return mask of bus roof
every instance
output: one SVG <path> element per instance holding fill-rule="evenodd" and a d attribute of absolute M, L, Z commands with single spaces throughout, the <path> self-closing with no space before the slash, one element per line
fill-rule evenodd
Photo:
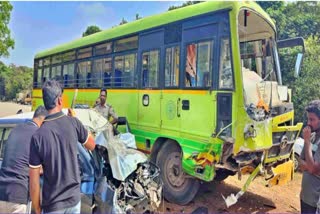
<path fill-rule="evenodd" d="M 243 7 L 251 8 L 252 10 L 256 11 L 265 17 L 274 28 L 275 27 L 269 16 L 263 11 L 259 5 L 254 2 L 250 1 L 234 2 L 229 1 L 225 2 L 219 1 L 207 1 L 209 2 L 204 2 L 165 12 L 166 13 L 159 14 L 144 18 L 108 29 L 85 37 L 80 38 L 65 44 L 59 45 L 51 49 L 43 51 L 35 55 L 35 59 L 42 58 L 51 55 L 70 50 L 77 48 L 82 47 L 109 40 L 115 38 L 136 33 L 140 31 L 152 28 L 187 18 L 223 9 L 229 8 L 238 11 Z"/>

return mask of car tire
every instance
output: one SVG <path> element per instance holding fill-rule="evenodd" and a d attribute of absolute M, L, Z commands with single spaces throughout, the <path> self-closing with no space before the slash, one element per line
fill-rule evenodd
<path fill-rule="evenodd" d="M 161 178 L 163 182 L 163 192 L 164 198 L 170 202 L 175 203 L 181 205 L 185 205 L 192 201 L 197 193 L 201 183 L 197 179 L 188 177 L 183 171 L 181 162 L 182 154 L 180 147 L 174 142 L 168 139 L 161 148 L 157 156 L 156 162 L 161 171 Z"/>

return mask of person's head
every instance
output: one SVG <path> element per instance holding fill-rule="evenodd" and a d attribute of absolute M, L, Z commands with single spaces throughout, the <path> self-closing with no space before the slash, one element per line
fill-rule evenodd
<path fill-rule="evenodd" d="M 60 111 L 62 110 L 62 95 L 63 91 L 61 87 L 60 83 L 54 80 L 50 80 L 45 82 L 42 88 L 43 100 L 45 108 L 49 111 L 55 108 Z"/>
<path fill-rule="evenodd" d="M 32 120 L 40 127 L 42 124 L 45 118 L 48 114 L 48 112 L 45 108 L 44 106 L 39 106 L 35 111 L 33 117 L 33 119 Z"/>
<path fill-rule="evenodd" d="M 320 131 L 320 100 L 312 100 L 305 109 L 307 113 L 307 125 L 310 126 L 312 132 L 316 132 Z"/>
<path fill-rule="evenodd" d="M 100 104 L 103 105 L 106 103 L 107 95 L 107 90 L 104 88 L 100 90 Z"/>

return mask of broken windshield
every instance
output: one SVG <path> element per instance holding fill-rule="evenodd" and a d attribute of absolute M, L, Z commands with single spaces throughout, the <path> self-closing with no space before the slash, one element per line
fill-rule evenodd
<path fill-rule="evenodd" d="M 277 63 L 276 47 L 275 42 L 275 31 L 267 20 L 258 15 L 257 13 L 245 9 L 240 12 L 238 18 L 238 31 L 240 51 L 241 64 L 242 78 L 243 76 L 244 98 L 245 104 L 247 108 L 248 114 L 256 120 L 263 120 L 267 117 L 268 113 L 274 102 L 273 99 L 277 96 L 273 96 L 277 91 L 278 81 L 279 75 Z M 254 114 L 248 113 L 250 112 L 254 112 Z"/>

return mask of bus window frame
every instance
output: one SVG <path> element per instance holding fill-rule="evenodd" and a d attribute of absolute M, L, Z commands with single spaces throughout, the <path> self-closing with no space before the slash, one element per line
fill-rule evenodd
<path fill-rule="evenodd" d="M 114 79 L 111 83 L 111 86 L 109 86 L 113 89 L 137 89 L 139 84 L 139 78 L 137 81 L 135 86 L 133 87 L 121 87 L 123 86 L 117 87 L 115 86 L 115 58 L 119 56 L 123 56 L 132 54 L 136 54 L 136 62 L 135 67 L 136 77 L 139 74 L 138 67 L 139 60 L 138 59 L 139 51 L 135 49 L 136 50 L 125 51 L 119 52 L 115 52 L 109 55 L 113 56 L 112 57 L 112 78 Z"/>
<path fill-rule="evenodd" d="M 185 42 L 183 44 L 183 61 L 181 64 L 183 70 L 179 72 L 181 72 L 182 79 L 181 77 L 182 86 L 181 88 L 185 90 L 185 89 L 190 90 L 209 90 L 213 88 L 214 65 L 218 62 L 215 62 L 215 53 L 214 49 L 215 49 L 216 38 L 214 35 L 213 37 L 196 40 Z M 185 83 L 186 74 L 186 70 L 187 52 L 187 46 L 189 46 L 191 44 L 198 44 L 202 42 L 207 42 L 209 41 L 213 42 L 212 43 L 211 49 L 212 48 L 210 55 L 211 53 L 210 62 L 211 60 L 211 65 L 209 69 L 211 69 L 211 75 L 210 79 L 211 83 L 210 86 L 202 87 L 195 87 L 193 86 L 187 87 Z"/>
<path fill-rule="evenodd" d="M 218 68 L 217 84 L 217 90 L 222 91 L 232 91 L 234 92 L 236 87 L 235 82 L 234 57 L 231 42 L 232 44 L 232 40 L 229 34 L 228 36 L 223 35 L 225 36 L 220 36 L 218 46 L 218 54 L 219 58 L 218 61 Z M 221 49 L 222 41 L 226 39 L 230 40 L 229 41 L 230 59 L 231 62 L 230 62 L 233 76 L 232 74 L 233 87 L 231 88 L 224 88 L 220 87 L 220 73 L 221 55 Z M 240 44 L 239 40 L 237 40 L 239 44 L 239 56 L 240 54 Z M 239 57 L 241 58 L 241 56 Z M 239 60 L 241 61 L 241 59 Z"/>
<path fill-rule="evenodd" d="M 162 62 L 163 66 L 163 71 L 160 71 L 160 76 L 162 76 L 164 77 L 160 80 L 163 80 L 162 88 L 167 89 L 180 89 L 181 87 L 181 76 L 182 70 L 181 72 L 182 58 L 182 42 L 177 42 L 179 43 L 174 43 L 167 45 L 164 46 L 164 51 L 163 49 L 164 54 Z M 166 86 L 165 83 L 165 74 L 166 56 L 166 52 L 167 48 L 173 48 L 175 47 L 179 47 L 179 67 L 178 82 L 178 86 Z"/>
<path fill-rule="evenodd" d="M 138 63 L 140 63 L 139 66 L 140 70 L 139 71 L 139 75 L 140 79 L 138 85 L 139 85 L 139 89 L 145 90 L 154 89 L 159 89 L 164 88 L 160 86 L 165 86 L 161 83 L 160 79 L 161 75 L 162 72 L 164 75 L 164 69 L 161 69 L 161 65 L 162 53 L 161 47 L 157 47 L 157 48 L 144 49 L 143 51 L 139 51 L 140 55 L 139 59 L 140 59 Z M 158 85 L 157 87 L 143 87 L 143 67 L 143 54 L 147 52 L 151 52 L 153 51 L 157 51 L 159 52 L 158 57 L 158 75 L 157 79 Z M 163 59 L 162 61 L 164 61 Z"/>

